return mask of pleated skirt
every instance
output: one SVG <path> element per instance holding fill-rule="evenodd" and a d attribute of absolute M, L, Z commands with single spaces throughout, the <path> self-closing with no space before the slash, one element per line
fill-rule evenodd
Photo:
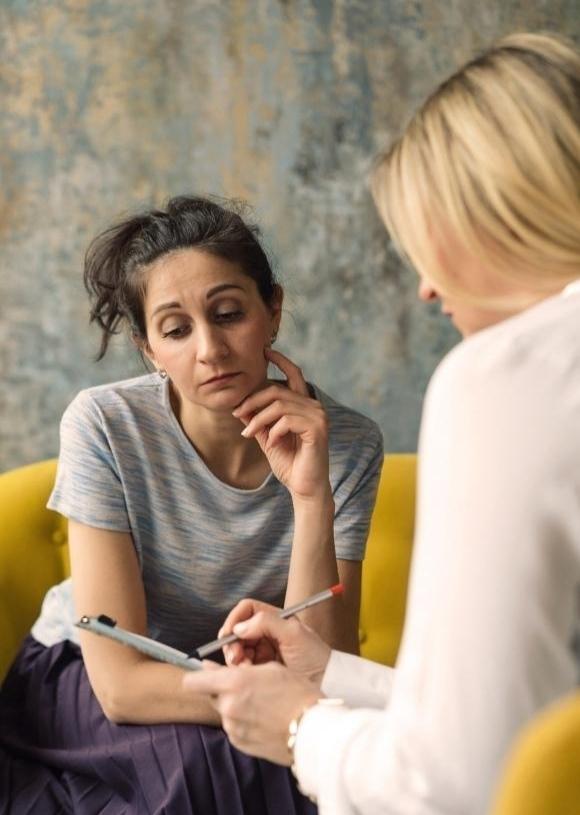
<path fill-rule="evenodd" d="M 79 648 L 68 641 L 47 648 L 28 636 L 0 691 L 0 815 L 189 815 L 316 815 L 316 807 L 300 793 L 288 769 L 245 755 L 232 746 L 221 728 L 191 724 L 119 725 L 108 722 L 91 688 Z"/>

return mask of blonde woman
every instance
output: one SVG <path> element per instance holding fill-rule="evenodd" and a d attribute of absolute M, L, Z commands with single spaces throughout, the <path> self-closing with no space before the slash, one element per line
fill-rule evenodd
<path fill-rule="evenodd" d="M 183 681 L 193 692 L 210 691 L 232 741 L 243 750 L 293 766 L 303 790 L 317 799 L 321 813 L 486 814 L 505 754 L 518 729 L 540 709 L 577 686 L 578 676 L 573 642 L 578 623 L 580 569 L 580 55 L 572 45 L 554 36 L 524 34 L 508 37 L 460 69 L 434 92 L 378 165 L 374 179 L 375 200 L 392 237 L 420 274 L 419 298 L 438 301 L 466 339 L 444 359 L 432 379 L 425 402 L 420 439 L 419 499 L 409 604 L 401 654 L 395 671 L 332 650 L 299 621 L 283 621 L 261 604 L 249 600 L 235 608 L 226 624 L 245 638 L 227 655 L 234 664 L 266 650 L 277 663 L 216 669 Z M 325 704 L 324 697 L 341 697 L 343 704 Z"/>

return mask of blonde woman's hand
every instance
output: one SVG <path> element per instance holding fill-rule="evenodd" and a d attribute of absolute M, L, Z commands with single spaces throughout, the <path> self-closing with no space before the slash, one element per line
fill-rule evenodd
<path fill-rule="evenodd" d="M 239 641 L 224 647 L 224 654 L 228 665 L 238 665 L 244 663 L 262 664 L 272 661 L 282 662 L 294 674 L 306 678 L 319 687 L 331 653 L 331 648 L 310 628 L 295 617 L 284 619 L 280 618 L 280 609 L 253 599 L 244 599 L 232 609 L 219 632 L 219 637 L 234 633 L 240 637 Z"/>
<path fill-rule="evenodd" d="M 184 673 L 182 688 L 196 696 L 207 695 L 209 701 L 221 716 L 221 722 L 232 744 L 243 752 L 287 766 L 291 764 L 291 755 L 287 745 L 289 724 L 291 720 L 316 703 L 322 695 L 314 685 L 302 677 L 297 676 L 280 664 L 269 663 L 265 665 L 245 665 Z"/>
<path fill-rule="evenodd" d="M 287 378 L 287 384 L 272 384 L 246 398 L 233 413 L 245 426 L 242 434 L 247 438 L 255 438 L 265 455 L 276 478 L 287 487 L 294 499 L 309 499 L 329 496 L 330 491 L 329 478 L 328 426 L 326 413 L 318 400 L 311 398 L 300 368 L 279 352 L 267 349 L 265 353 L 268 360 L 277 366 Z"/>

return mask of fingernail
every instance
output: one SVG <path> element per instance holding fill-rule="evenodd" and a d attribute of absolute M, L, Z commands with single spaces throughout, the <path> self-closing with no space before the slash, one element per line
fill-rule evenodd
<path fill-rule="evenodd" d="M 248 427 L 246 427 L 241 431 L 241 435 L 245 437 L 249 436 L 248 435 Z"/>
<path fill-rule="evenodd" d="M 237 635 L 242 635 L 246 632 L 247 628 L 247 624 L 245 623 L 237 623 L 233 628 L 234 633 Z"/>

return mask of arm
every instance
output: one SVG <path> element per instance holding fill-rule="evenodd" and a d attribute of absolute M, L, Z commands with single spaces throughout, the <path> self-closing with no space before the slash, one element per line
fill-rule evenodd
<path fill-rule="evenodd" d="M 315 630 L 331 647 L 354 654 L 358 653 L 358 627 L 361 585 L 361 563 L 357 561 L 337 560 L 334 551 L 334 537 L 332 531 L 334 515 L 334 504 L 330 497 L 328 509 L 317 506 L 295 507 L 295 533 L 284 606 L 288 606 L 338 582 L 344 585 L 344 594 L 327 603 L 305 610 L 299 615 L 301 620 Z"/>
<path fill-rule="evenodd" d="M 128 520 L 124 494 L 109 436 L 109 430 L 99 405 L 90 392 L 81 392 L 66 410 L 61 423 L 61 443 L 57 481 L 48 506 L 69 518 L 69 546 L 73 580 L 74 601 L 77 615 L 105 613 L 117 620 L 120 626 L 138 633 L 146 633 L 146 607 L 142 579 Z M 193 721 L 217 723 L 218 717 L 202 699 L 185 699 L 178 689 L 182 673 L 173 666 L 156 662 L 128 648 L 86 632 L 80 632 L 81 647 L 91 685 L 108 718 L 114 721 L 149 723 L 165 721 Z"/>
<path fill-rule="evenodd" d="M 80 632 L 82 652 L 91 685 L 108 719 L 115 722 L 146 724 L 164 722 L 192 722 L 219 724 L 219 716 L 203 697 L 186 694 L 181 687 L 183 673 L 179 668 L 150 659 L 132 649 L 86 632 Z M 77 616 L 105 613 L 115 619 L 122 627 L 140 634 L 147 634 L 145 599 L 138 561 L 130 534 L 93 528 L 71 520 L 69 524 L 69 539 L 75 608 Z"/>
<path fill-rule="evenodd" d="M 375 505 L 377 492 L 384 456 L 382 436 L 378 427 L 372 422 L 365 420 L 364 431 L 354 438 L 350 428 L 334 434 L 331 461 L 333 476 L 335 507 L 334 532 L 339 575 L 345 587 L 343 602 L 347 607 L 342 641 L 332 643 L 337 650 L 353 654 L 359 654 L 359 618 L 361 594 L 362 563 L 372 515 Z M 346 452 L 344 448 L 345 436 L 349 443 Z"/>
<path fill-rule="evenodd" d="M 245 424 L 244 435 L 248 438 L 255 438 L 268 459 L 273 473 L 289 490 L 294 507 L 294 532 L 285 603 L 289 605 L 339 582 L 339 571 L 334 544 L 334 519 L 335 509 L 329 479 L 328 422 L 324 409 L 318 400 L 311 398 L 300 369 L 281 354 L 268 350 L 268 359 L 278 366 L 287 377 L 287 386 L 273 385 L 249 397 L 234 413 Z M 300 617 L 331 644 L 344 650 L 355 650 L 358 646 L 358 614 L 360 574 L 356 567 L 345 564 L 340 567 L 340 578 L 344 577 L 347 600 L 339 598 L 331 604 L 323 604 L 303 612 Z"/>

